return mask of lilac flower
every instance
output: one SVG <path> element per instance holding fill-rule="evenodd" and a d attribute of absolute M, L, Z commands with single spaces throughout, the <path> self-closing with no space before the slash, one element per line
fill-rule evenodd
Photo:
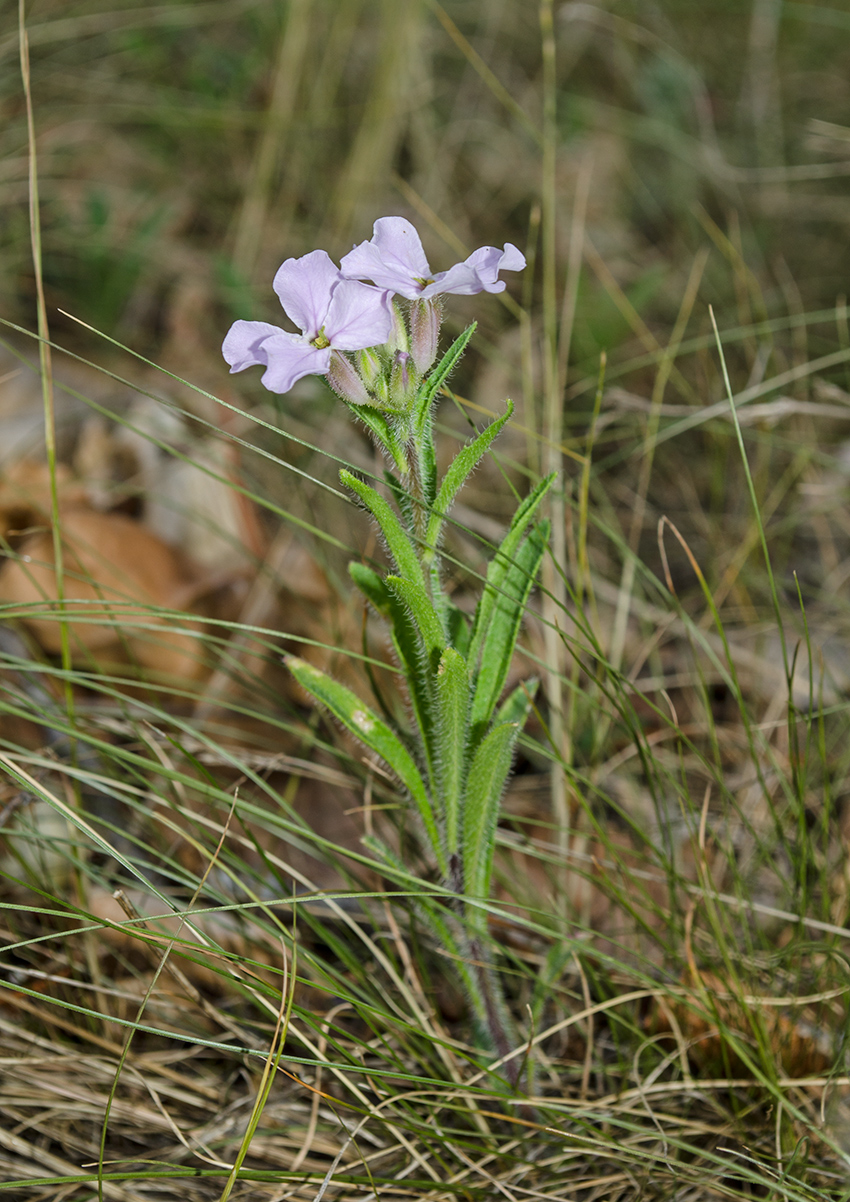
<path fill-rule="evenodd" d="M 316 250 L 300 258 L 286 260 L 275 275 L 273 286 L 286 313 L 300 330 L 300 334 L 291 333 L 265 322 L 240 320 L 235 322 L 224 340 L 222 352 L 233 374 L 253 365 L 265 366 L 262 384 L 272 392 L 285 393 L 301 378 L 310 374 L 327 375 L 332 367 L 332 355 L 338 369 L 341 358 L 333 352 L 358 350 L 383 344 L 389 339 L 395 321 L 389 291 L 344 278 L 324 250 Z"/>
<path fill-rule="evenodd" d="M 507 242 L 501 252 L 496 247 L 481 247 L 464 261 L 443 272 L 432 274 L 417 231 L 410 222 L 400 217 L 386 217 L 375 221 L 372 239 L 357 246 L 341 259 L 341 274 L 348 278 L 372 280 L 377 287 L 390 290 L 412 300 L 419 299 L 425 300 L 446 293 L 470 295 L 483 291 L 502 292 L 506 284 L 498 279 L 499 270 L 522 270 L 526 264 L 525 256 L 513 245 Z"/>

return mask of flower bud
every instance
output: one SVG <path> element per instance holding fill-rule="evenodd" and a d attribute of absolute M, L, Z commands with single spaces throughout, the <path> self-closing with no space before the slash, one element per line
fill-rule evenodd
<path fill-rule="evenodd" d="M 392 307 L 393 319 L 393 327 L 386 345 L 390 351 L 402 351 L 406 352 L 410 349 L 407 329 L 401 312 L 398 305 L 393 303 Z"/>
<path fill-rule="evenodd" d="M 332 351 L 329 368 L 326 377 L 330 385 L 336 393 L 348 402 L 359 405 L 370 404 L 371 399 L 363 382 L 346 356 L 337 351 Z"/>
<path fill-rule="evenodd" d="M 403 408 L 415 393 L 418 383 L 418 378 L 414 368 L 411 355 L 405 351 L 397 351 L 394 357 L 390 379 L 390 393 L 393 404 L 399 408 Z"/>
<path fill-rule="evenodd" d="M 380 357 L 374 347 L 356 352 L 356 360 L 359 374 L 367 388 L 372 388 L 383 373 L 383 364 Z"/>
<path fill-rule="evenodd" d="M 416 369 L 423 376 L 436 360 L 441 319 L 441 307 L 439 301 L 429 300 L 419 300 L 412 302 L 410 315 L 411 327 L 411 352 Z"/>

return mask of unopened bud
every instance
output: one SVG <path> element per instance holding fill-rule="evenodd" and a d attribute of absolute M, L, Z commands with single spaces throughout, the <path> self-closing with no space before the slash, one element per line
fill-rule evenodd
<path fill-rule="evenodd" d="M 423 376 L 436 360 L 442 312 L 440 302 L 432 300 L 417 300 L 412 304 L 410 313 L 411 329 L 410 347 L 416 369 Z"/>
<path fill-rule="evenodd" d="M 390 393 L 394 405 L 401 408 L 415 392 L 418 382 L 411 356 L 407 351 L 397 351 L 394 357 L 390 380 Z"/>
<path fill-rule="evenodd" d="M 408 352 L 410 348 L 407 330 L 403 317 L 398 305 L 393 303 L 392 307 L 393 319 L 393 327 L 389 338 L 387 344 L 388 349 L 392 351 L 401 351 Z"/>
<path fill-rule="evenodd" d="M 330 385 L 337 394 L 350 403 L 359 405 L 370 404 L 371 400 L 367 389 L 348 358 L 334 350 L 331 354 L 329 370 L 326 377 Z"/>
<path fill-rule="evenodd" d="M 372 388 L 383 373 L 383 365 L 380 357 L 374 348 L 357 351 L 356 358 L 359 374 L 367 388 Z"/>

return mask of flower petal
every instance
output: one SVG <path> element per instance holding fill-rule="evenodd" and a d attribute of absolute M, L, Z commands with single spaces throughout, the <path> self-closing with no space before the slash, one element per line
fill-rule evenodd
<path fill-rule="evenodd" d="M 232 326 L 225 338 L 222 348 L 223 357 L 230 366 L 231 373 L 239 372 L 253 365 L 267 365 L 267 358 L 262 348 L 265 341 L 271 336 L 285 333 L 279 327 L 260 321 L 237 320 Z"/>
<path fill-rule="evenodd" d="M 374 222 L 372 239 L 357 246 L 341 259 L 341 273 L 348 278 L 369 279 L 380 288 L 387 289 L 413 300 L 422 292 L 422 281 L 431 279 L 431 272 L 418 234 L 414 226 L 403 217 L 385 217 Z"/>
<path fill-rule="evenodd" d="M 442 294 L 471 295 L 485 291 L 496 293 L 505 290 L 505 283 L 497 278 L 500 270 L 522 270 L 526 264 L 525 258 L 515 245 L 507 243 L 502 251 L 495 247 L 483 247 L 478 249 L 463 262 L 435 276 L 433 283 L 424 289 L 421 297 L 426 298 Z"/>
<path fill-rule="evenodd" d="M 267 357 L 267 369 L 260 381 L 268 390 L 277 393 L 284 393 L 290 390 L 296 381 L 307 375 L 325 375 L 329 369 L 331 353 L 330 348 L 321 349 L 314 347 L 296 335 L 282 332 L 266 340 L 262 347 Z"/>
<path fill-rule="evenodd" d="M 316 337 L 325 323 L 333 289 L 341 278 L 339 270 L 324 250 L 316 250 L 304 256 L 286 260 L 275 275 L 273 286 L 286 313 L 310 341 Z"/>
<path fill-rule="evenodd" d="M 358 350 L 378 346 L 388 341 L 393 325 L 393 315 L 390 292 L 352 280 L 343 279 L 336 285 L 331 300 L 325 324 L 325 334 L 334 348 L 340 350 Z"/>

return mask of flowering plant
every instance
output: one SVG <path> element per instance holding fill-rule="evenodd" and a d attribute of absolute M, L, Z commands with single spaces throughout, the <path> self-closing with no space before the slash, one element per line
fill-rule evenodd
<path fill-rule="evenodd" d="M 521 503 L 493 559 L 471 624 L 443 589 L 439 552 L 446 519 L 456 495 L 510 417 L 512 405 L 458 452 L 443 476 L 438 480 L 432 425 L 435 400 L 474 332 L 474 323 L 460 335 L 437 362 L 442 295 L 503 291 L 500 270 L 521 270 L 526 262 L 515 246 L 484 247 L 443 273 L 432 274 L 415 228 L 402 217 L 377 220 L 372 239 L 354 248 L 336 268 L 323 250 L 283 263 L 273 285 L 300 334 L 288 333 L 263 322 L 236 321 L 225 340 L 222 352 L 234 372 L 256 363 L 266 368 L 262 382 L 273 391 L 284 391 L 305 374 L 321 374 L 368 428 L 394 469 L 386 473 L 389 498 L 345 469 L 340 478 L 378 522 L 394 567 L 386 575 L 356 561 L 348 567 L 353 581 L 390 627 L 394 647 L 407 687 L 412 720 L 405 726 L 370 709 L 355 693 L 304 661 L 291 656 L 287 663 L 300 684 L 391 769 L 414 805 L 425 850 L 442 879 L 444 894 L 419 899 L 420 912 L 456 965 L 473 1007 L 480 1040 L 501 1058 L 517 1050 L 516 1038 L 487 946 L 487 913 L 498 813 L 518 737 L 532 704 L 536 681 L 525 682 L 502 698 L 523 614 L 547 544 L 548 524 L 535 519 L 552 477 L 543 480 Z M 365 842 L 390 872 L 404 871 L 387 845 L 372 837 Z M 518 1057 L 508 1059 L 505 1072 L 512 1085 L 518 1083 Z M 406 299 L 406 313 L 394 296 Z"/>

